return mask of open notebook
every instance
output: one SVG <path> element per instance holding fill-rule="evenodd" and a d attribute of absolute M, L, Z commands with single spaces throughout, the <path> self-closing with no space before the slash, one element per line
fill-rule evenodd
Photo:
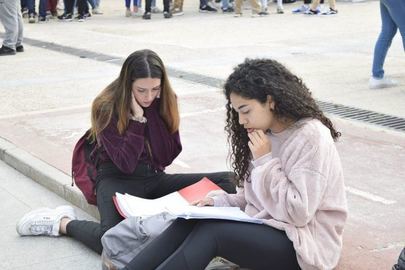
<path fill-rule="evenodd" d="M 204 176 L 199 182 L 167 195 L 156 199 L 146 199 L 126 194 L 117 193 L 113 200 L 118 211 L 123 217 L 136 216 L 140 216 L 145 217 L 154 215 L 165 212 L 177 217 L 189 219 L 223 219 L 256 223 L 263 223 L 260 219 L 251 218 L 237 207 L 199 207 L 190 205 L 190 203 L 203 198 L 211 191 L 216 190 L 221 190 L 221 188 Z"/>

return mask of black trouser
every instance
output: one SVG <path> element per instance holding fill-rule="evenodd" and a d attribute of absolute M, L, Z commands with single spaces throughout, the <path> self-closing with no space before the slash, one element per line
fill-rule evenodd
<path fill-rule="evenodd" d="M 144 198 L 152 199 L 161 197 L 197 182 L 205 176 L 210 179 L 228 193 L 235 193 L 235 186 L 231 181 L 233 174 L 228 172 L 189 174 L 167 174 L 163 172 L 157 172 L 146 165 L 140 164 L 136 169 L 134 173 L 129 175 L 120 172 L 118 168 L 111 163 L 104 163 L 98 169 L 96 182 L 97 205 L 100 215 L 100 223 L 90 221 L 78 220 L 73 220 L 67 224 L 67 234 L 83 243 L 90 248 L 100 254 L 102 253 L 101 236 L 108 230 L 123 220 L 114 205 L 112 198 L 116 192 L 125 193 Z"/>
<path fill-rule="evenodd" d="M 78 9 L 78 13 L 81 15 L 84 15 L 87 11 L 88 13 L 88 7 L 87 0 L 77 0 L 76 4 L 77 4 Z M 71 14 L 73 17 L 73 15 L 75 0 L 64 0 L 64 4 L 65 8 L 64 13 L 67 14 Z"/>
<path fill-rule="evenodd" d="M 240 267 L 255 270 L 266 270 L 270 269 L 279 270 L 295 270 L 300 269 L 296 258 L 296 254 L 292 243 L 287 237 L 284 231 L 281 231 L 266 225 L 231 221 L 225 220 L 191 220 L 177 219 L 173 224 L 140 252 L 124 269 L 127 270 L 136 270 L 140 269 L 145 270 L 153 269 L 168 270 L 203 270 L 214 257 L 219 256 L 229 260 L 239 265 Z"/>
<path fill-rule="evenodd" d="M 311 4 L 312 1 L 310 0 L 304 0 L 304 4 L 308 4 L 307 5 Z M 324 0 L 321 0 L 320 3 L 323 4 L 324 2 Z"/>
<path fill-rule="evenodd" d="M 169 12 L 170 6 L 170 0 L 163 0 L 164 12 Z M 151 12 L 151 8 L 152 0 L 146 0 L 145 5 L 145 12 Z"/>

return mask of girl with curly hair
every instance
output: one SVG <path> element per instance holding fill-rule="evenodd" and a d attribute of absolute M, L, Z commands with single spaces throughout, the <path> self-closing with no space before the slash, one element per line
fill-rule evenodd
<path fill-rule="evenodd" d="M 276 61 L 267 59 L 248 60 L 236 67 L 226 81 L 224 93 L 227 100 L 226 130 L 231 147 L 230 156 L 240 189 L 237 194 L 212 194 L 197 203 L 201 206 L 237 206 L 250 216 L 261 219 L 264 224 L 258 224 L 221 220 L 176 220 L 171 226 L 135 257 L 125 269 L 204 269 L 213 257 L 220 256 L 248 269 L 334 269 L 338 263 L 342 247 L 342 234 L 347 215 L 346 199 L 341 164 L 334 142 L 340 135 L 331 122 L 318 107 L 309 90 L 301 80 Z"/>

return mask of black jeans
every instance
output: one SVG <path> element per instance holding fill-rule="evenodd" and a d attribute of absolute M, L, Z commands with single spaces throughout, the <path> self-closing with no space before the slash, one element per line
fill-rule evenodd
<path fill-rule="evenodd" d="M 100 223 L 82 220 L 73 220 L 67 224 L 67 235 L 68 235 L 78 240 L 101 255 L 102 249 L 101 238 L 105 232 L 123 220 L 123 219 L 116 209 L 112 198 L 116 192 L 125 193 L 144 198 L 152 199 L 161 197 L 197 182 L 205 176 L 210 179 L 228 193 L 236 193 L 235 186 L 232 182 L 234 175 L 230 172 L 207 173 L 187 174 L 167 174 L 163 172 L 156 171 L 144 164 L 140 164 L 133 173 L 129 175 L 120 172 L 118 168 L 111 163 L 105 163 L 98 167 L 96 182 L 97 205 L 100 215 Z"/>
<path fill-rule="evenodd" d="M 284 231 L 281 231 L 266 225 L 222 220 L 191 220 L 177 219 L 173 224 L 140 252 L 123 270 L 136 270 L 140 269 L 145 270 L 156 269 L 163 270 L 203 270 L 214 257 L 219 256 L 229 260 L 237 264 L 241 267 L 256 270 L 265 270 L 270 269 L 279 270 L 295 270 L 300 269 L 297 260 L 295 251 L 292 243 L 287 237 Z"/>
<path fill-rule="evenodd" d="M 81 15 L 85 15 L 83 14 L 88 13 L 88 5 L 87 0 L 76 0 L 76 4 L 78 8 L 78 13 Z M 64 0 L 64 6 L 65 8 L 64 13 L 66 14 L 70 14 L 73 16 L 74 7 L 75 3 L 75 0 Z"/>
<path fill-rule="evenodd" d="M 169 12 L 170 6 L 170 0 L 163 0 L 164 13 L 165 12 Z M 152 0 L 146 0 L 145 3 L 145 12 L 151 12 L 151 8 Z"/>

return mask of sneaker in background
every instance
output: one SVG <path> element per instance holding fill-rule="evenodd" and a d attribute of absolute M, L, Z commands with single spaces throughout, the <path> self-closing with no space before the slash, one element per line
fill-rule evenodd
<path fill-rule="evenodd" d="M 171 13 L 166 11 L 164 11 L 163 14 L 164 18 L 167 19 L 172 18 L 173 17 Z"/>
<path fill-rule="evenodd" d="M 292 13 L 297 14 L 301 13 L 305 13 L 308 9 L 309 11 L 309 6 L 304 4 L 297 8 L 292 10 Z"/>
<path fill-rule="evenodd" d="M 156 7 L 152 7 L 151 10 L 152 13 L 162 13 L 162 9 L 161 11 L 158 7 L 154 6 Z"/>
<path fill-rule="evenodd" d="M 54 209 L 46 208 L 41 208 L 30 212 L 24 215 L 21 219 L 17 224 L 16 229 L 19 235 L 23 236 L 32 235 L 37 235 L 60 236 L 59 229 L 61 219 L 65 217 L 72 220 L 77 219 L 72 206 L 66 205 L 64 206 L 60 206 Z"/>
<path fill-rule="evenodd" d="M 277 7 L 277 14 L 284 14 L 284 9 L 281 7 Z"/>
<path fill-rule="evenodd" d="M 313 10 L 309 8 L 304 14 L 307 15 L 318 15 L 320 14 L 320 10 L 316 9 L 317 10 Z"/>
<path fill-rule="evenodd" d="M 389 78 L 386 78 L 384 77 L 380 79 L 372 77 L 369 80 L 369 88 L 372 89 L 377 89 L 393 87 L 397 85 L 398 84 L 396 81 Z"/>
<path fill-rule="evenodd" d="M 13 55 L 17 54 L 16 53 L 16 51 L 11 48 L 7 47 L 3 45 L 0 49 L 0 56 Z"/>
<path fill-rule="evenodd" d="M 39 16 L 38 19 L 38 23 L 43 23 L 48 21 L 48 18 L 47 17 Z"/>
<path fill-rule="evenodd" d="M 218 10 L 208 5 L 205 5 L 199 8 L 199 12 L 204 13 L 216 13 L 217 11 Z"/>
<path fill-rule="evenodd" d="M 35 14 L 32 13 L 28 15 L 28 22 L 31 23 L 35 23 L 36 22 L 35 18 Z"/>
<path fill-rule="evenodd" d="M 131 11 L 128 7 L 125 12 L 125 17 L 131 17 Z"/>
<path fill-rule="evenodd" d="M 22 9 L 22 17 L 24 18 L 28 18 L 28 7 L 27 9 L 26 7 Z"/>
<path fill-rule="evenodd" d="M 395 264 L 392 268 L 392 270 L 405 270 L 405 247 L 404 247 L 401 252 L 399 256 L 397 264 Z"/>
<path fill-rule="evenodd" d="M 225 9 L 223 8 L 222 7 L 222 12 L 225 13 L 233 13 L 234 12 L 234 8 L 229 6 L 229 7 Z"/>
<path fill-rule="evenodd" d="M 323 15 L 334 15 L 338 13 L 338 10 L 330 8 L 328 9 L 330 10 L 320 13 Z"/>
<path fill-rule="evenodd" d="M 24 48 L 23 45 L 20 45 L 16 46 L 16 52 L 24 52 Z"/>
<path fill-rule="evenodd" d="M 174 8 L 171 13 L 172 13 L 173 16 L 180 16 L 184 15 L 184 12 L 178 8 Z"/>
<path fill-rule="evenodd" d="M 102 15 L 104 13 L 97 7 L 93 9 L 92 10 L 92 14 L 98 15 Z"/>
<path fill-rule="evenodd" d="M 86 16 L 84 15 L 78 15 L 75 19 L 79 20 L 77 21 L 80 22 L 84 22 L 86 20 Z"/>
<path fill-rule="evenodd" d="M 73 19 L 72 15 L 70 14 L 64 14 L 66 13 L 63 14 L 59 16 L 58 17 L 59 20 L 66 21 L 72 21 Z"/>
<path fill-rule="evenodd" d="M 242 17 L 242 13 L 236 13 L 235 12 L 234 17 L 239 18 L 237 17 Z"/>
<path fill-rule="evenodd" d="M 146 20 L 150 20 L 151 18 L 151 13 L 149 12 L 145 12 L 143 16 L 142 15 L 142 19 Z"/>

